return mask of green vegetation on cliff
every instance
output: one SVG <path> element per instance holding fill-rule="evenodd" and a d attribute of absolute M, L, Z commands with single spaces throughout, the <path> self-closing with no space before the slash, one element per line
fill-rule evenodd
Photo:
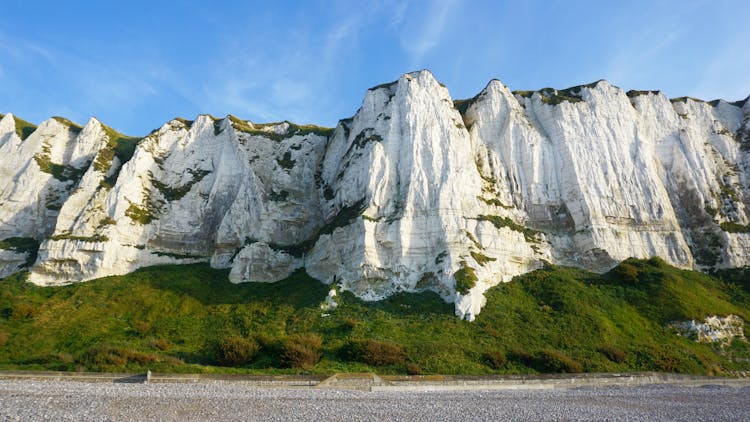
<path fill-rule="evenodd" d="M 199 265 L 149 267 L 125 276 L 106 278 L 70 286 L 40 288 L 25 282 L 21 273 L 0 281 L 0 368 L 73 370 L 208 372 L 239 372 L 248 373 L 370 371 L 385 373 L 424 373 L 469 374 L 600 371 L 657 371 L 722 374 L 750 368 L 750 347 L 743 339 L 724 346 L 698 343 L 668 328 L 669 322 L 732 314 L 750 320 L 750 287 L 743 272 L 729 271 L 713 276 L 672 268 L 659 259 L 625 261 L 607 274 L 599 275 L 576 269 L 548 266 L 488 290 L 486 307 L 473 323 L 453 316 L 453 307 L 432 293 L 398 294 L 385 301 L 367 304 L 346 292 L 337 294 L 338 309 L 324 311 L 320 307 L 330 288 L 299 271 L 280 283 L 230 284 L 226 272 Z"/>

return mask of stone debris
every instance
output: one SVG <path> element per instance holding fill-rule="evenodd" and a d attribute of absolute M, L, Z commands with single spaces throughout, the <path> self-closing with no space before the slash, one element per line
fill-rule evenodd
<path fill-rule="evenodd" d="M 717 342 L 728 344 L 735 338 L 746 340 L 744 333 L 744 321 L 738 315 L 728 315 L 727 317 L 713 316 L 706 317 L 702 322 L 694 320 L 674 322 L 668 325 L 669 327 L 677 330 L 682 335 L 689 338 L 693 338 L 698 342 L 702 342 L 706 343 Z"/>

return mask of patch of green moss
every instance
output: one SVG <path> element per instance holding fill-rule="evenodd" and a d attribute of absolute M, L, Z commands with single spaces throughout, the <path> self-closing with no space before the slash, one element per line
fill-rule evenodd
<path fill-rule="evenodd" d="M 152 254 L 162 257 L 170 257 L 176 259 L 201 259 L 206 258 L 205 256 L 190 254 L 181 254 L 169 252 L 155 251 L 151 251 L 151 255 Z"/>
<path fill-rule="evenodd" d="M 18 117 L 14 115 L 13 116 L 15 124 L 15 129 L 16 133 L 21 140 L 25 140 L 36 130 L 37 126 Z"/>
<path fill-rule="evenodd" d="M 126 209 L 125 214 L 127 216 L 132 220 L 141 224 L 149 224 L 158 217 L 153 207 L 140 207 L 133 203 L 130 203 L 129 207 Z"/>
<path fill-rule="evenodd" d="M 243 132 L 252 133 L 257 130 L 250 124 L 246 121 L 242 120 L 235 116 L 229 115 L 228 117 L 231 123 L 232 127 L 236 130 Z"/>
<path fill-rule="evenodd" d="M 724 199 L 728 199 L 736 203 L 739 199 L 737 194 L 735 190 L 730 186 L 723 183 L 720 186 L 721 197 Z"/>
<path fill-rule="evenodd" d="M 562 90 L 557 90 L 553 88 L 545 88 L 539 91 L 542 102 L 551 105 L 557 105 L 563 102 L 577 103 L 583 101 L 583 100 L 578 93 L 581 87 L 573 87 Z"/>
<path fill-rule="evenodd" d="M 191 180 L 181 186 L 173 187 L 166 184 L 155 179 L 152 174 L 149 173 L 151 177 L 151 182 L 161 193 L 166 200 L 171 202 L 181 199 L 190 191 L 194 185 L 202 180 L 206 176 L 211 173 L 211 171 L 205 170 L 198 170 L 190 168 L 186 170 L 191 174 Z"/>
<path fill-rule="evenodd" d="M 496 198 L 489 198 L 489 199 L 479 196 L 476 198 L 489 205 L 500 207 L 506 209 L 512 209 L 513 207 L 506 205 Z"/>
<path fill-rule="evenodd" d="M 179 117 L 177 117 L 173 119 L 173 120 L 178 122 L 182 124 L 184 128 L 189 130 L 192 126 L 194 122 L 193 120 L 189 120 Z"/>
<path fill-rule="evenodd" d="M 273 123 L 257 124 L 252 125 L 230 114 L 229 118 L 235 130 L 250 134 L 264 137 L 275 141 L 279 141 L 296 136 L 303 136 L 312 134 L 325 137 L 330 137 L 335 129 L 313 125 L 299 125 L 286 121 Z M 265 129 L 281 124 L 285 123 L 289 126 L 284 133 L 276 133 L 275 131 Z"/>
<path fill-rule="evenodd" d="M 107 143 L 98 153 L 96 158 L 93 163 L 94 169 L 103 173 L 108 173 L 111 167 L 113 158 L 117 157 L 121 164 L 128 162 L 134 154 L 135 150 L 140 138 L 123 135 L 110 127 L 102 124 L 103 129 L 107 138 Z"/>
<path fill-rule="evenodd" d="M 290 157 L 292 156 L 291 151 L 286 151 L 283 156 L 282 158 L 277 158 L 277 163 L 283 168 L 288 170 L 293 168 L 296 162 L 296 160 L 294 160 Z"/>
<path fill-rule="evenodd" d="M 398 81 L 392 81 L 394 82 L 385 83 L 369 88 L 368 91 L 375 91 L 379 89 L 383 89 L 385 88 L 389 89 L 392 88 L 397 85 Z"/>
<path fill-rule="evenodd" d="M 465 296 L 475 285 L 478 280 L 473 268 L 467 266 L 465 261 L 461 261 L 461 268 L 454 273 L 454 277 L 456 286 L 456 291 Z"/>
<path fill-rule="evenodd" d="M 746 225 L 739 224 L 734 222 L 721 222 L 720 226 L 723 231 L 733 233 L 750 233 L 750 224 Z"/>
<path fill-rule="evenodd" d="M 74 181 L 72 182 L 78 181 L 86 170 L 86 168 L 77 168 L 73 166 L 57 164 L 51 161 L 50 152 L 50 148 L 48 144 L 43 144 L 41 153 L 34 154 L 34 159 L 42 172 L 50 174 L 56 179 L 63 182 Z"/>
<path fill-rule="evenodd" d="M 66 118 L 58 116 L 53 116 L 52 119 L 53 119 L 67 127 L 73 132 L 76 134 L 80 133 L 83 129 L 82 126 Z"/>
<path fill-rule="evenodd" d="M 464 230 L 465 235 L 467 236 L 469 240 L 473 243 L 476 248 L 481 250 L 485 248 L 478 242 L 478 241 L 474 235 L 470 232 L 466 230 Z"/>
<path fill-rule="evenodd" d="M 475 251 L 471 251 L 470 254 L 479 265 L 483 266 L 488 263 L 491 262 L 496 261 L 496 258 L 492 258 Z"/>
<path fill-rule="evenodd" d="M 515 90 L 517 91 L 512 91 L 512 94 L 520 96 L 524 98 L 531 98 L 533 95 L 535 91 L 529 90 Z"/>
<path fill-rule="evenodd" d="M 51 236 L 51 240 L 72 240 L 90 242 L 105 242 L 109 240 L 109 237 L 99 234 L 95 234 L 91 236 L 79 236 L 68 234 L 60 234 Z"/>
<path fill-rule="evenodd" d="M 683 103 L 687 103 L 688 100 L 690 100 L 701 103 L 703 103 L 706 101 L 692 97 L 686 96 L 682 96 L 684 97 L 671 98 L 670 101 L 672 103 L 682 102 Z"/>
<path fill-rule="evenodd" d="M 363 130 L 355 137 L 353 141 L 353 145 L 359 148 L 363 148 L 367 143 L 374 142 L 382 142 L 383 138 L 379 135 L 371 133 L 375 129 L 369 128 Z"/>
<path fill-rule="evenodd" d="M 479 215 L 476 220 L 483 221 L 487 221 L 493 224 L 497 229 L 505 227 L 523 234 L 527 242 L 538 242 L 537 236 L 542 233 L 540 232 L 518 224 L 508 217 L 503 217 L 492 215 Z"/>
<path fill-rule="evenodd" d="M 661 91 L 655 90 L 630 90 L 625 94 L 630 98 L 632 98 L 644 95 L 659 95 Z"/>
<path fill-rule="evenodd" d="M 287 200 L 289 195 L 289 192 L 285 190 L 281 190 L 280 192 L 271 191 L 268 195 L 269 199 L 273 201 L 282 202 Z"/>

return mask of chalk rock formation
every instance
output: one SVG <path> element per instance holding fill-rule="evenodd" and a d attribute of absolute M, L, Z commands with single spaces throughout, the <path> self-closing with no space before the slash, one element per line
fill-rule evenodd
<path fill-rule="evenodd" d="M 495 79 L 473 99 L 455 101 L 429 71 L 419 71 L 367 91 L 362 107 L 334 129 L 288 123 L 256 124 L 230 116 L 220 119 L 201 114 L 195 121 L 175 119 L 143 138 L 128 138 L 92 118 L 83 129 L 62 118 L 49 119 L 37 128 L 9 114 L 0 119 L 0 277 L 25 268 L 38 252 L 29 280 L 40 285 L 62 284 L 129 272 L 147 265 L 204 262 L 228 270 L 232 282 L 274 282 L 301 268 L 316 278 L 368 300 L 378 300 L 400 291 L 433 290 L 455 305 L 457 315 L 471 320 L 480 312 L 487 288 L 549 262 L 604 271 L 626 258 L 658 256 L 679 267 L 700 269 L 750 266 L 750 106 L 747 100 L 733 103 L 680 98 L 671 100 L 656 91 L 625 91 L 602 81 L 566 90 L 512 91 Z"/>

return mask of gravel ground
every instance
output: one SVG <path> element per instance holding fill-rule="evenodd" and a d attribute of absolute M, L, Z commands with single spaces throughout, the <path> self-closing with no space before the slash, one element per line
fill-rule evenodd
<path fill-rule="evenodd" d="M 447 420 L 740 420 L 750 420 L 750 388 L 652 386 L 630 387 L 606 387 L 554 390 L 458 391 L 446 392 L 365 392 L 325 390 L 260 388 L 239 384 L 121 384 L 54 381 L 0 381 L 0 419 L 13 421 L 48 420 L 179 420 L 300 420 L 313 421 L 360 420 L 364 421 L 401 420 L 433 422 Z"/>

